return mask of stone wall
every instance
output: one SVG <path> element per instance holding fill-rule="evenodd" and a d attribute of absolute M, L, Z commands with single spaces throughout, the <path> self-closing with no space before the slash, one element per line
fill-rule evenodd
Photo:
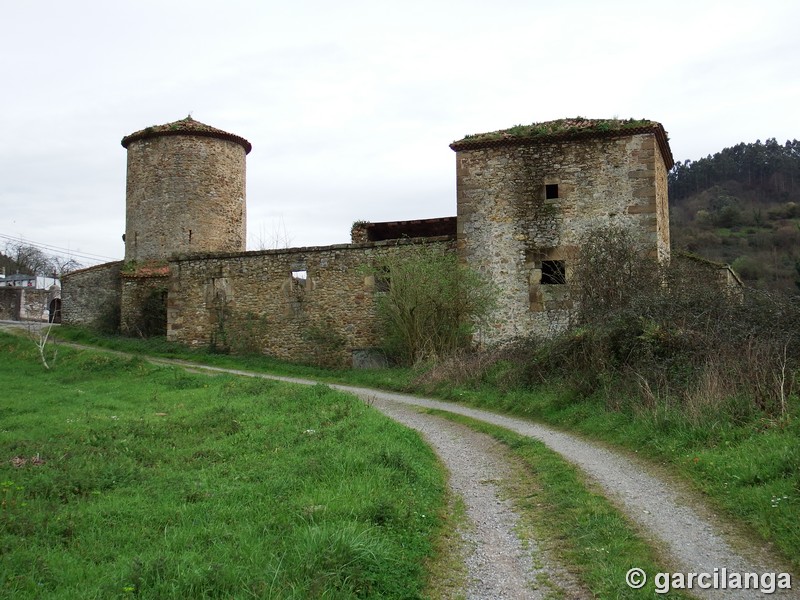
<path fill-rule="evenodd" d="M 669 217 L 668 194 L 668 173 L 671 167 L 667 167 L 665 163 L 665 158 L 661 155 L 658 144 L 655 144 L 654 175 L 655 198 L 657 223 L 657 249 L 659 261 L 663 263 L 668 264 L 670 260 L 670 236 Z"/>
<path fill-rule="evenodd" d="M 130 273 L 123 271 L 121 279 L 120 330 L 124 335 L 149 337 L 166 334 L 166 310 L 167 294 L 169 286 L 168 268 L 164 267 L 154 274 Z"/>
<path fill-rule="evenodd" d="M 117 261 L 73 272 L 62 277 L 62 320 L 63 324 L 80 325 L 108 329 L 118 326 L 119 320 L 121 289 L 121 281 L 120 270 L 123 262 Z"/>
<path fill-rule="evenodd" d="M 282 359 L 329 365 L 351 365 L 354 358 L 363 360 L 363 352 L 379 344 L 374 301 L 376 291 L 375 279 L 371 272 L 379 259 L 387 255 L 412 251 L 418 244 L 443 244 L 454 251 L 453 237 L 431 238 L 242 253 L 238 254 L 198 256 L 173 260 L 170 264 L 170 282 L 167 311 L 167 339 L 193 346 L 208 346 L 224 351 L 256 351 Z"/>
<path fill-rule="evenodd" d="M 635 230 L 649 247 L 663 259 L 668 259 L 669 243 L 665 162 L 654 133 L 564 141 L 549 140 L 457 149 L 458 248 L 461 258 L 472 268 L 487 275 L 503 291 L 494 323 L 483 340 L 492 343 L 527 334 L 551 335 L 566 326 L 572 313 L 569 284 L 572 266 L 578 255 L 582 237 L 595 228 L 614 225 Z"/>
<path fill-rule="evenodd" d="M 17 288 L 2 286 L 0 289 L 0 320 L 18 320 L 19 310 L 18 311 L 19 302 Z"/>
<path fill-rule="evenodd" d="M 50 291 L 21 287 L 12 287 L 0 287 L 0 319 L 22 321 L 47 321 L 49 313 L 48 304 L 50 297 Z"/>

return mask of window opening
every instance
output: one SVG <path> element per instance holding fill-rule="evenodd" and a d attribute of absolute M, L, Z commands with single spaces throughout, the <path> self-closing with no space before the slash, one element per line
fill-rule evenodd
<path fill-rule="evenodd" d="M 566 278 L 565 261 L 561 260 L 546 260 L 542 262 L 542 269 L 541 284 L 553 285 L 554 284 L 566 284 Z"/>
<path fill-rule="evenodd" d="M 291 286 L 293 290 L 297 293 L 301 293 L 305 291 L 308 279 L 308 275 L 306 270 L 292 270 L 291 273 Z"/>
<path fill-rule="evenodd" d="M 545 199 L 559 199 L 559 188 L 558 184 L 545 184 Z"/>
<path fill-rule="evenodd" d="M 388 266 L 382 266 L 377 271 L 375 275 L 375 291 L 377 292 L 386 293 L 390 291 L 391 282 L 390 277 L 390 270 Z"/>

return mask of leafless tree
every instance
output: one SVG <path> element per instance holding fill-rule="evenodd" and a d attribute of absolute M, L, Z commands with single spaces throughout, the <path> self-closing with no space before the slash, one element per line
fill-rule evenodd
<path fill-rule="evenodd" d="M 291 247 L 292 239 L 287 230 L 283 217 L 279 217 L 277 221 L 273 223 L 271 228 L 268 232 L 263 223 L 259 226 L 259 232 L 250 237 L 256 250 L 285 249 Z"/>
<path fill-rule="evenodd" d="M 24 274 L 46 276 L 59 278 L 63 275 L 82 267 L 82 265 L 74 259 L 56 255 L 52 255 L 33 245 L 15 241 L 10 241 L 5 244 L 4 254 L 13 264 L 15 269 Z"/>

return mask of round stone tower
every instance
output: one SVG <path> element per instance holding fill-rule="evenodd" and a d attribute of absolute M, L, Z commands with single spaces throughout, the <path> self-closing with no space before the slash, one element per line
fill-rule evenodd
<path fill-rule="evenodd" d="M 143 262 L 164 260 L 175 254 L 206 252 L 238 252 L 246 249 L 245 163 L 252 146 L 247 140 L 196 121 L 190 117 L 163 125 L 150 127 L 124 137 L 121 143 L 127 150 L 127 171 L 125 261 Z"/>

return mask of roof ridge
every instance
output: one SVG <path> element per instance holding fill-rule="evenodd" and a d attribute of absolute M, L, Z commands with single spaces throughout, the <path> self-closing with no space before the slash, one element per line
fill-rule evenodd
<path fill-rule="evenodd" d="M 661 123 L 644 119 L 629 119 L 625 120 L 615 119 L 589 119 L 582 117 L 571 118 L 524 125 L 518 125 L 507 129 L 479 134 L 469 135 L 450 144 L 450 149 L 457 151 L 506 146 L 527 145 L 555 141 L 612 138 L 651 133 L 655 135 L 667 168 L 672 168 L 674 161 L 668 141 L 668 136 Z"/>
<path fill-rule="evenodd" d="M 132 142 L 150 138 L 174 135 L 191 135 L 221 139 L 233 142 L 242 146 L 247 154 L 251 151 L 252 147 L 251 143 L 242 137 L 208 125 L 194 119 L 190 115 L 183 119 L 161 125 L 154 125 L 138 131 L 122 138 L 121 145 L 127 149 Z"/>

